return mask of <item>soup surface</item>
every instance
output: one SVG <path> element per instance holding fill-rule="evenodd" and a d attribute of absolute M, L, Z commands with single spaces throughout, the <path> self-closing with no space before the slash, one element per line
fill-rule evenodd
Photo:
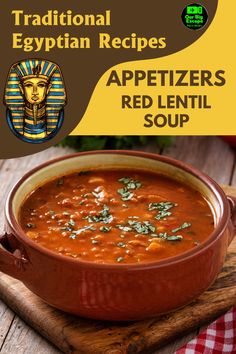
<path fill-rule="evenodd" d="M 214 220 L 210 207 L 200 193 L 185 185 L 161 175 L 144 171 L 114 170 L 98 170 L 96 171 L 84 171 L 65 176 L 47 183 L 37 189 L 26 199 L 21 208 L 19 217 L 20 223 L 27 236 L 42 246 L 60 254 L 84 260 L 100 263 L 134 263 L 154 261 L 174 256 L 191 249 L 206 239 L 214 229 Z"/>

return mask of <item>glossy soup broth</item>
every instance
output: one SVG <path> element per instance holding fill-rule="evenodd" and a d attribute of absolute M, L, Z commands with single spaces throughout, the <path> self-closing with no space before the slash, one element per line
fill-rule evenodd
<path fill-rule="evenodd" d="M 118 264 L 147 262 L 159 260 L 177 255 L 193 248 L 204 241 L 212 232 L 214 228 L 214 219 L 210 208 L 207 202 L 200 193 L 184 184 L 161 175 L 144 171 L 112 170 L 99 170 L 95 171 L 84 171 L 65 176 L 49 182 L 35 190 L 22 205 L 19 216 L 21 225 L 27 236 L 40 245 L 62 255 L 79 259 L 101 263 L 113 263 Z"/>

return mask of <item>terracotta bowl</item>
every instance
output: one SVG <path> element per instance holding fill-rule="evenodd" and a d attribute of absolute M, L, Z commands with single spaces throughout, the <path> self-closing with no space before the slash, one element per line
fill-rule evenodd
<path fill-rule="evenodd" d="M 97 151 L 66 156 L 43 164 L 32 170 L 19 180 L 10 193 L 6 203 L 5 212 L 5 235 L 1 236 L 0 259 L 0 270 L 20 280 L 33 292 L 50 305 L 67 312 L 90 318 L 108 320 L 134 320 L 146 318 L 169 312 L 181 307 L 194 300 L 213 283 L 222 267 L 228 246 L 234 236 L 235 230 L 236 202 L 233 197 L 227 197 L 218 185 L 211 179 L 196 169 L 176 160 L 150 153 L 123 151 Z M 140 169 L 150 171 L 157 171 L 189 185 L 199 191 L 208 199 L 215 217 L 215 229 L 205 242 L 191 250 L 180 255 L 156 262 L 136 264 L 97 264 L 92 262 L 82 261 L 57 254 L 39 245 L 26 236 L 18 222 L 19 209 L 26 196 L 38 186 L 53 178 L 78 170 L 91 168 L 96 169 L 109 167 Z"/>

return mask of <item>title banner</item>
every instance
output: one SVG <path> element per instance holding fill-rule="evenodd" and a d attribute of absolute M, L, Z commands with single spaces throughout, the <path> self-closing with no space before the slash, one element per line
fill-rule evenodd
<path fill-rule="evenodd" d="M 233 0 L 229 0 L 227 4 L 221 0 L 192 2 L 184 0 L 176 2 L 151 0 L 145 3 L 134 1 L 80 1 L 76 2 L 41 1 L 31 6 L 28 1 L 13 1 L 2 3 L 1 22 L 3 36 L 0 43 L 2 53 L 1 78 L 0 90 L 3 101 L 1 108 L 2 123 L 0 129 L 0 143 L 5 149 L 4 157 L 18 156 L 39 151 L 55 144 L 68 134 L 80 135 L 236 135 L 233 104 L 236 86 L 235 75 L 235 54 L 233 50 L 233 16 L 236 6 Z"/>

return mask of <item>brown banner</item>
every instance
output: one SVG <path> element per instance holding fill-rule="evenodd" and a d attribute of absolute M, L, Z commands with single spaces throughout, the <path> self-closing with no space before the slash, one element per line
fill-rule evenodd
<path fill-rule="evenodd" d="M 144 2 L 132 0 L 126 1 L 112 1 L 108 0 L 92 1 L 85 0 L 77 1 L 43 1 L 33 2 L 12 0 L 1 4 L 1 34 L 0 49 L 2 54 L 1 61 L 1 73 L 0 94 L 3 99 L 8 72 L 11 66 L 18 61 L 34 58 L 44 59 L 57 63 L 63 75 L 66 88 L 68 102 L 64 109 L 64 122 L 59 132 L 51 139 L 45 142 L 34 144 L 23 141 L 13 134 L 6 120 L 6 105 L 1 105 L 0 145 L 1 157 L 6 158 L 20 156 L 37 152 L 55 144 L 71 132 L 83 116 L 95 86 L 101 76 L 108 68 L 122 62 L 155 58 L 168 55 L 179 51 L 195 42 L 207 29 L 215 16 L 218 0 L 201 1 L 207 10 L 209 18 L 207 24 L 201 29 L 195 31 L 184 26 L 181 17 L 183 10 L 191 1 L 182 0 L 176 1 L 168 0 L 164 1 L 150 0 Z M 99 48 L 101 34 L 110 39 L 109 43 L 119 47 L 119 40 L 111 41 L 115 36 L 121 39 L 130 38 L 124 45 L 133 43 L 133 48 Z M 90 38 L 90 48 L 74 48 L 73 39 L 76 38 Z M 155 40 L 149 45 L 144 48 L 138 38 L 159 38 L 159 47 L 154 49 Z M 45 14 L 44 22 L 50 21 L 48 11 L 52 11 L 54 25 L 37 25 Z M 57 40 L 46 43 L 37 42 L 36 38 L 52 38 Z M 58 16 L 62 13 L 67 16 L 61 17 L 64 22 L 60 25 L 55 24 L 60 20 Z M 85 19 L 85 15 L 95 15 L 95 24 L 91 23 L 92 16 Z M 27 15 L 38 14 L 38 18 Z M 74 24 L 69 25 L 75 15 Z M 84 40 L 79 45 L 85 46 Z M 64 48 L 71 45 L 73 48 Z M 32 38 L 31 44 L 28 38 Z M 85 25 L 86 19 L 89 24 Z M 13 49 L 13 38 L 15 47 Z M 100 124 L 97 120 L 95 124 Z"/>

